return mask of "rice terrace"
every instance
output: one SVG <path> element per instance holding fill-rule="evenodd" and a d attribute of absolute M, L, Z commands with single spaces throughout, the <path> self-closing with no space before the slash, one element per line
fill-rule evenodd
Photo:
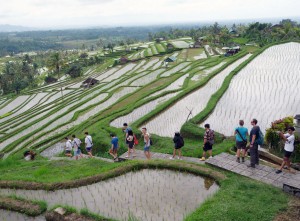
<path fill-rule="evenodd" d="M 248 20 L 243 16 L 218 22 L 207 22 L 199 17 L 193 22 L 183 19 L 194 14 L 196 9 L 207 4 L 194 1 L 184 2 L 168 1 L 171 10 L 182 13 L 174 21 L 157 9 L 166 7 L 167 1 L 156 2 L 157 12 L 144 0 L 138 3 L 135 7 L 146 11 L 137 19 L 138 12 L 129 7 L 124 10 L 124 2 L 120 0 L 109 2 L 81 2 L 77 0 L 70 6 L 77 14 L 71 13 L 63 0 L 64 14 L 57 6 L 57 17 L 49 14 L 49 20 L 39 13 L 35 13 L 36 18 L 23 14 L 13 20 L 6 20 L 6 14 L 0 19 L 0 221 L 111 221 L 115 220 L 136 221 L 300 221 L 300 19 L 286 19 L 282 13 L 273 19 L 260 18 Z M 32 13 L 38 7 L 44 14 L 57 3 L 46 2 L 40 5 L 32 2 L 22 6 L 19 0 L 13 0 L 17 12 L 23 7 Z M 246 13 L 245 8 L 238 5 L 227 10 L 205 8 L 212 13 L 216 10 L 225 17 L 236 10 Z M 276 4 L 292 13 L 299 3 L 284 4 L 281 0 Z M 4 3 L 3 8 L 10 12 L 13 3 Z M 270 13 L 257 7 L 257 16 Z M 31 21 L 32 28 L 23 26 L 24 21 Z M 110 18 L 111 24 L 102 23 L 103 18 Z M 254 3 L 245 1 L 250 11 Z M 99 9 L 106 10 L 102 18 L 98 12 Z M 16 25 L 2 25 L 10 22 Z"/>

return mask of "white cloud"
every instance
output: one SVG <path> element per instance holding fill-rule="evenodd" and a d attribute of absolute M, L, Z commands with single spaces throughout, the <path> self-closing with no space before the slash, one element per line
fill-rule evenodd
<path fill-rule="evenodd" d="M 161 0 L 157 1 L 149 0 L 24 0 L 11 0 L 1 2 L 0 13 L 0 24 L 11 24 L 35 27 L 83 26 L 102 25 L 146 24 L 173 23 L 178 22 L 211 20 L 238 19 L 265 18 L 280 17 L 285 18 L 298 16 L 298 10 L 300 7 L 300 1 L 294 0 L 225 0 Z"/>

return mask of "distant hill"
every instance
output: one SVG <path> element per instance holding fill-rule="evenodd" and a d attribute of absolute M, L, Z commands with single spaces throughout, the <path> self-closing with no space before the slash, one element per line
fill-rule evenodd
<path fill-rule="evenodd" d="M 5 24 L 0 24 L 0 32 L 18 32 L 27 31 L 36 30 L 33 28 L 28 27 L 20 26 Z"/>

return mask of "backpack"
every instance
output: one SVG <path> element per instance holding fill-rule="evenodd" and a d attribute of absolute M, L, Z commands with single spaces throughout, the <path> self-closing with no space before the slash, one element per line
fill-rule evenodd
<path fill-rule="evenodd" d="M 150 140 L 150 144 L 152 147 L 153 143 L 153 142 L 151 138 L 149 138 Z"/>
<path fill-rule="evenodd" d="M 184 145 L 184 141 L 183 137 L 180 136 L 178 139 L 177 146 L 179 147 L 183 147 Z"/>
<path fill-rule="evenodd" d="M 259 134 L 255 142 L 259 145 L 261 145 L 259 146 L 263 145 L 264 141 L 264 136 L 261 130 L 259 128 Z"/>
<path fill-rule="evenodd" d="M 214 143 L 214 136 L 215 138 L 214 130 L 210 130 L 211 132 L 212 133 L 208 133 L 209 137 L 208 141 L 212 146 Z"/>
<path fill-rule="evenodd" d="M 135 134 L 133 135 L 134 145 L 138 145 L 139 143 L 139 142 Z"/>

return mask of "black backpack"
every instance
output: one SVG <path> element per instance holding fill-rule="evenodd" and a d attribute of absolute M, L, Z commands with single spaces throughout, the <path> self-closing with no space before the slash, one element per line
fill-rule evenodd
<path fill-rule="evenodd" d="M 180 136 L 178 137 L 177 146 L 179 147 L 183 147 L 184 145 L 184 140 L 182 136 Z"/>

